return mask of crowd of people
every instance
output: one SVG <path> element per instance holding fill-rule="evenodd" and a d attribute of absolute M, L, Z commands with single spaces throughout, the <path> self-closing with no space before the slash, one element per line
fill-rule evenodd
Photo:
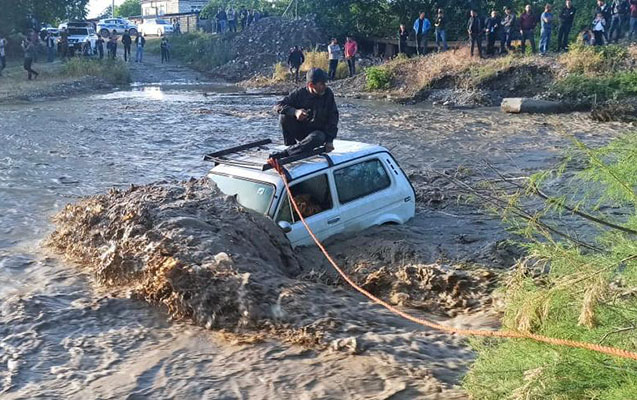
<path fill-rule="evenodd" d="M 342 49 L 336 37 L 332 39 L 327 47 L 328 53 L 328 69 L 327 76 L 330 81 L 336 79 L 336 74 L 339 62 L 343 60 L 347 63 L 348 69 L 348 73 L 350 77 L 354 76 L 356 72 L 356 56 L 358 53 L 358 44 L 352 36 L 347 36 Z M 296 83 L 299 79 L 301 66 L 305 61 L 305 55 L 302 48 L 298 46 L 294 46 L 290 51 L 287 61 L 290 73 L 294 78 Z"/>
<path fill-rule="evenodd" d="M 51 32 L 44 30 L 39 34 L 31 32 L 25 36 L 21 44 L 24 55 L 24 61 L 23 66 L 29 80 L 37 78 L 38 74 L 32 67 L 38 56 L 38 48 L 42 46 L 46 49 L 47 62 L 53 62 L 56 56 L 63 61 L 76 57 L 97 58 L 101 60 L 105 58 L 115 60 L 117 56 L 118 42 L 123 46 L 123 58 L 125 62 L 133 62 L 132 51 L 134 45 L 135 52 L 134 61 L 142 64 L 146 42 L 145 37 L 137 32 L 133 37 L 127 29 L 120 37 L 115 30 L 106 38 L 99 34 L 93 43 L 88 39 L 83 43 L 70 44 L 68 29 L 64 27 L 56 38 Z M 168 38 L 163 36 L 160 45 L 161 63 L 170 62 L 170 45 Z M 6 66 L 7 39 L 0 34 L 0 77 Z"/>
<path fill-rule="evenodd" d="M 486 38 L 486 55 L 504 54 L 513 49 L 512 42 L 519 39 L 521 52 L 526 52 L 527 41 L 533 53 L 537 52 L 535 37 L 537 26 L 540 25 L 540 35 L 539 52 L 543 55 L 548 53 L 554 29 L 559 26 L 556 52 L 568 50 L 569 39 L 577 11 L 570 0 L 566 0 L 556 19 L 551 4 L 546 4 L 542 13 L 538 15 L 533 13 L 531 5 L 526 5 L 519 17 L 511 7 L 505 7 L 502 16 L 498 10 L 493 10 L 488 17 L 480 16 L 477 10 L 471 10 L 467 24 L 467 33 L 471 44 L 470 53 L 473 57 L 476 52 L 481 58 L 483 55 L 483 42 Z M 620 0 L 609 2 L 598 0 L 596 9 L 589 26 L 582 27 L 580 37 L 583 43 L 589 45 L 602 45 L 618 41 L 626 35 L 631 41 L 637 32 L 637 0 Z M 429 34 L 433 27 L 437 51 L 448 50 L 446 32 L 447 20 L 443 9 L 438 9 L 432 24 L 423 11 L 413 23 L 413 32 L 416 43 L 416 54 L 427 54 Z M 410 33 L 404 24 L 399 26 L 398 36 L 400 53 L 407 53 Z M 495 45 L 499 41 L 499 50 Z"/>
<path fill-rule="evenodd" d="M 243 7 L 236 11 L 231 5 L 228 9 L 221 7 L 218 10 L 215 16 L 215 20 L 216 22 L 214 31 L 219 34 L 224 34 L 228 32 L 237 32 L 240 25 L 242 31 L 254 23 L 258 22 L 260 18 L 267 16 L 263 13 L 254 9 L 247 9 Z"/>

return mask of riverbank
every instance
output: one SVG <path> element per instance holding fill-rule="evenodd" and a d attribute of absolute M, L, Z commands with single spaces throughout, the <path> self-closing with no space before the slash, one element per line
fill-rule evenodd
<path fill-rule="evenodd" d="M 68 61 L 64 62 L 58 60 L 52 63 L 35 63 L 32 68 L 39 73 L 36 79 L 28 80 L 26 72 L 23 68 L 21 61 L 9 61 L 6 68 L 0 77 L 0 103 L 10 104 L 15 102 L 28 101 L 39 101 L 47 99 L 57 99 L 99 91 L 110 90 L 119 85 L 127 85 L 130 81 L 130 73 L 122 61 L 83 59 L 78 57 Z"/>

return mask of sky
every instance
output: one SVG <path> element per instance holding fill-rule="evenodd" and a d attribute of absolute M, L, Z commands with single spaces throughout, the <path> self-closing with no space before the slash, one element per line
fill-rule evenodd
<path fill-rule="evenodd" d="M 88 18 L 94 18 L 98 16 L 102 11 L 112 4 L 112 0 L 90 0 L 88 4 Z M 125 0 L 115 0 L 115 5 L 119 5 Z"/>

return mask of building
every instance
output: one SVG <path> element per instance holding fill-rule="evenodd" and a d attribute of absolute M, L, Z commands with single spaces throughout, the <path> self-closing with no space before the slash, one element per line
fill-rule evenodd
<path fill-rule="evenodd" d="M 199 12 L 207 4 L 209 0 L 142 0 L 142 16 L 153 16 L 158 15 L 186 13 Z"/>

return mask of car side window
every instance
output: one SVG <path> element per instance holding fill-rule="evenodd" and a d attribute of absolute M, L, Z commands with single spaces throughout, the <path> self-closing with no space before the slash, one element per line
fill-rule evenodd
<path fill-rule="evenodd" d="M 339 169 L 334 172 L 334 177 L 340 204 L 344 204 L 384 189 L 391 185 L 391 181 L 387 173 L 380 160 L 376 159 L 371 159 Z"/>
<path fill-rule="evenodd" d="M 312 216 L 328 210 L 332 209 L 333 205 L 331 193 L 329 186 L 328 179 L 326 174 L 322 174 L 291 186 L 291 190 L 294 198 L 304 218 Z M 275 222 L 286 221 L 292 224 L 301 220 L 291 204 L 286 193 L 282 199 L 282 203 Z"/>

